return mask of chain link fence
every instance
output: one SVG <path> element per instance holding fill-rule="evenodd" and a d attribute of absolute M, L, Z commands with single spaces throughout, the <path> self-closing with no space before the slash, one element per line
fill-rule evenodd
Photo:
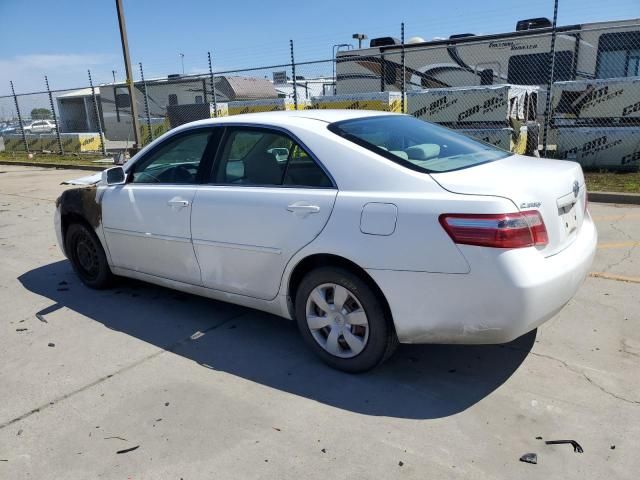
<path fill-rule="evenodd" d="M 51 90 L 45 81 L 43 91 L 0 96 L 0 150 L 22 152 L 102 153 L 106 155 L 131 149 L 136 141 L 132 111 L 137 111 L 139 146 L 146 145 L 167 131 L 191 121 L 261 111 L 321 108 L 369 109 L 410 114 L 418 118 L 443 125 L 515 153 L 579 161 L 585 168 L 610 169 L 638 169 L 640 162 L 640 19 L 554 28 L 545 18 L 519 22 L 515 32 L 478 36 L 466 34 L 426 42 L 418 38 L 404 39 L 404 26 L 398 29 L 401 38 L 387 37 L 373 40 L 368 48 L 334 50 L 334 58 L 296 63 L 292 42 L 289 57 L 280 64 L 216 72 L 209 55 L 206 59 L 209 69 L 196 74 L 146 77 L 143 64 L 137 64 L 133 101 L 125 81 L 65 90 Z"/>

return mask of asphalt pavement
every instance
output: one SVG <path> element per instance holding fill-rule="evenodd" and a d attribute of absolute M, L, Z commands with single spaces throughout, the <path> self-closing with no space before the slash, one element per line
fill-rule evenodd
<path fill-rule="evenodd" d="M 591 275 L 567 307 L 539 329 L 509 344 L 492 346 L 405 345 L 381 368 L 362 375 L 346 375 L 323 366 L 304 346 L 293 322 L 241 307 L 188 295 L 139 282 L 121 280 L 112 290 L 94 291 L 83 287 L 58 249 L 52 223 L 55 199 L 62 190 L 61 180 L 83 176 L 88 172 L 1 165 L 0 176 L 0 479 L 226 479 L 517 478 L 636 479 L 640 468 L 640 299 L 640 207 L 591 203 L 590 208 L 599 230 L 599 248 Z M 544 440 L 575 439 L 585 451 L 577 454 L 571 445 L 546 445 Z M 524 453 L 537 453 L 537 465 L 518 461 Z"/>

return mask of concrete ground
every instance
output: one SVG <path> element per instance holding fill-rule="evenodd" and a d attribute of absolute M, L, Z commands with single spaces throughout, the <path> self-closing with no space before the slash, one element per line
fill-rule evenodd
<path fill-rule="evenodd" d="M 633 479 L 640 469 L 638 442 L 640 431 L 640 207 L 593 204 L 589 207 L 598 224 L 600 243 L 593 273 L 566 309 L 538 330 L 504 346 L 401 346 L 394 357 L 375 372 L 352 376 L 326 368 L 306 349 L 291 322 L 265 314 L 132 281 L 123 281 L 110 291 L 92 291 L 82 286 L 58 249 L 52 225 L 53 202 L 63 188 L 59 181 L 88 173 L 0 165 L 0 478 L 69 479 L 326 478 L 519 478 Z M 585 453 L 575 453 L 570 445 L 546 445 L 538 439 L 577 439 Z M 519 462 L 520 455 L 537 452 L 538 465 Z"/>

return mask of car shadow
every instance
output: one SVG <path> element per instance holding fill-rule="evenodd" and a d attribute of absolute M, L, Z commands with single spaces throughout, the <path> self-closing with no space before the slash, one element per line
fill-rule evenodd
<path fill-rule="evenodd" d="M 137 281 L 122 279 L 110 290 L 97 291 L 86 288 L 78 280 L 67 261 L 60 261 L 29 271 L 18 278 L 27 290 L 50 299 L 54 304 L 38 313 L 43 317 L 62 308 L 66 308 L 106 326 L 192 360 L 207 368 L 225 372 L 263 385 L 339 408 L 367 415 L 417 419 L 441 418 L 463 411 L 489 395 L 509 378 L 526 358 L 534 343 L 536 335 L 534 331 L 508 344 L 479 346 L 435 345 L 401 345 L 395 355 L 377 369 L 360 375 L 352 375 L 333 370 L 320 362 L 306 346 L 298 333 L 294 322 L 246 308 L 182 293 Z"/>

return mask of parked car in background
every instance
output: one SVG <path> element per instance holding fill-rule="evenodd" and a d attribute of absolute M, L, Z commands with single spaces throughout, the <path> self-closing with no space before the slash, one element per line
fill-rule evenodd
<path fill-rule="evenodd" d="M 23 126 L 25 133 L 36 134 L 45 134 L 54 132 L 56 129 L 55 123 L 51 120 L 39 120 L 29 123 L 31 124 Z"/>
<path fill-rule="evenodd" d="M 587 209 L 586 185 L 579 163 L 517 156 L 459 133 L 406 115 L 350 110 L 308 110 L 252 114 L 199 121 L 176 128 L 145 147 L 123 167 L 116 167 L 80 182 L 95 186 L 66 190 L 56 202 L 55 224 L 58 241 L 80 279 L 91 288 L 105 288 L 115 273 L 199 295 L 256 308 L 297 321 L 302 336 L 319 357 L 333 367 L 352 372 L 370 369 L 391 355 L 398 342 L 480 344 L 508 342 L 536 328 L 557 313 L 572 298 L 586 276 L 595 253 L 597 232 Z"/>

